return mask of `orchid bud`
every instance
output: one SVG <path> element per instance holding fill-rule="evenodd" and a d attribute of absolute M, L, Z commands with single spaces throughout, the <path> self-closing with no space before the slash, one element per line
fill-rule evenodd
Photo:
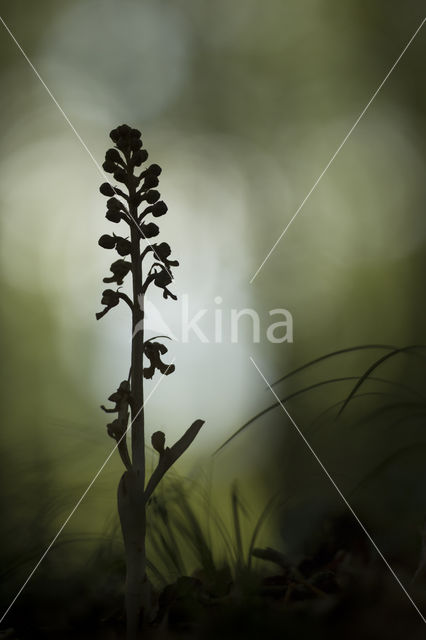
<path fill-rule="evenodd" d="M 155 187 L 158 186 L 159 182 L 158 178 L 154 175 L 148 174 L 145 178 L 142 187 L 142 191 L 146 191 L 147 190 Z"/>
<path fill-rule="evenodd" d="M 162 170 L 160 166 L 159 165 L 154 163 L 149 166 L 144 173 L 148 174 L 148 173 L 157 177 L 161 174 Z"/>
<path fill-rule="evenodd" d="M 151 439 L 151 443 L 153 447 L 160 455 L 164 453 L 165 447 L 165 436 L 164 432 L 160 431 L 157 431 L 152 434 Z"/>
<path fill-rule="evenodd" d="M 116 243 L 115 246 L 116 250 L 119 255 L 124 256 L 129 255 L 131 252 L 131 245 L 130 241 L 120 237 L 116 237 L 115 239 Z"/>
<path fill-rule="evenodd" d="M 128 181 L 128 176 L 125 170 L 121 168 L 116 167 L 114 171 L 114 177 L 118 182 L 125 183 L 125 185 Z"/>
<path fill-rule="evenodd" d="M 102 195 L 110 197 L 115 195 L 115 191 L 111 184 L 107 182 L 105 182 L 100 186 L 99 190 Z"/>
<path fill-rule="evenodd" d="M 119 297 L 118 292 L 115 291 L 110 289 L 108 289 L 103 291 L 102 296 L 101 302 L 102 304 L 110 306 L 110 307 L 115 306 L 119 303 Z"/>
<path fill-rule="evenodd" d="M 113 275 L 112 276 L 103 278 L 103 282 L 107 283 L 111 282 L 115 282 L 119 285 L 121 285 L 125 276 L 130 272 L 131 268 L 131 263 L 121 259 L 120 259 L 111 264 L 110 269 Z"/>
<path fill-rule="evenodd" d="M 149 238 L 157 236 L 159 233 L 159 227 L 154 223 L 145 223 L 141 225 L 141 230 L 143 234 L 144 237 Z"/>
<path fill-rule="evenodd" d="M 116 164 L 113 162 L 109 160 L 105 160 L 103 164 L 102 165 L 103 170 L 107 173 L 111 173 L 112 175 L 116 169 Z"/>
<path fill-rule="evenodd" d="M 135 152 L 141 149 L 142 145 L 142 141 L 138 139 L 132 139 L 130 142 L 130 149 L 134 152 Z"/>
<path fill-rule="evenodd" d="M 122 218 L 122 214 L 119 210 L 113 209 L 108 209 L 105 217 L 110 221 L 116 223 L 120 222 Z"/>
<path fill-rule="evenodd" d="M 119 163 L 121 162 L 121 158 L 120 154 L 117 149 L 108 149 L 105 155 L 105 159 L 108 161 L 115 163 Z"/>
<path fill-rule="evenodd" d="M 163 260 L 167 259 L 171 252 L 171 248 L 170 247 L 167 243 L 163 242 L 155 246 L 155 252 L 158 257 L 162 260 Z"/>
<path fill-rule="evenodd" d="M 157 202 L 160 197 L 160 193 L 159 192 L 155 190 L 150 190 L 152 191 L 147 191 L 144 198 L 149 204 L 153 204 Z"/>
<path fill-rule="evenodd" d="M 162 201 L 159 201 L 150 207 L 151 212 L 154 217 L 159 217 L 166 214 L 168 209 L 167 205 Z"/>
<path fill-rule="evenodd" d="M 144 149 L 140 149 L 142 150 L 135 151 L 132 156 L 132 161 L 134 165 L 134 166 L 138 167 L 142 165 L 148 158 L 148 152 Z"/>
<path fill-rule="evenodd" d="M 106 204 L 108 209 L 112 209 L 123 210 L 123 204 L 115 197 L 113 197 L 108 199 Z"/>
<path fill-rule="evenodd" d="M 106 249 L 112 249 L 115 247 L 116 243 L 116 239 L 112 236 L 105 234 L 106 235 L 102 235 L 98 242 L 99 246 Z"/>

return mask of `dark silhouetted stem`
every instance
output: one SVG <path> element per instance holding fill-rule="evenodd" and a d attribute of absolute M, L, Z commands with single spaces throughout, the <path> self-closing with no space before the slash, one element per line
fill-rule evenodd
<path fill-rule="evenodd" d="M 146 552 L 145 548 L 146 520 L 144 496 L 145 476 L 144 425 L 143 358 L 144 333 L 143 324 L 142 262 L 140 256 L 140 231 L 130 222 L 131 234 L 131 252 L 133 292 L 131 365 L 131 433 L 132 471 L 124 474 L 120 483 L 118 494 L 119 510 L 126 552 L 126 599 L 127 633 L 128 640 L 134 640 L 137 636 L 141 615 L 148 610 L 148 586 L 146 576 Z M 133 186 L 129 186 L 129 215 L 137 220 L 137 208 L 134 204 L 135 190 Z M 132 173 L 131 167 L 128 173 Z"/>

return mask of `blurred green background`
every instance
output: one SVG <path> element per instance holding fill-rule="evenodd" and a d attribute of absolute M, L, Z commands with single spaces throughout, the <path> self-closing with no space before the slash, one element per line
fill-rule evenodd
<path fill-rule="evenodd" d="M 147 405 L 148 435 L 161 426 L 171 442 L 197 416 L 206 419 L 204 430 L 177 469 L 184 476 L 210 467 L 212 452 L 250 417 L 274 401 L 249 359 L 251 354 L 270 381 L 323 353 L 360 344 L 377 343 L 401 346 L 425 343 L 425 165 L 426 93 L 424 80 L 425 32 L 420 33 L 252 285 L 250 279 L 422 19 L 424 2 L 308 0 L 303 1 L 111 0 L 40 1 L 36 3 L 0 1 L 1 15 L 99 163 L 103 161 L 110 129 L 124 122 L 140 129 L 151 159 L 164 167 L 159 189 L 171 212 L 159 226 L 182 266 L 176 271 L 175 292 L 181 297 L 187 293 L 191 311 L 207 308 L 206 333 L 219 295 L 225 319 L 232 309 L 253 308 L 260 314 L 263 331 L 260 344 L 252 345 L 248 329 L 237 344 L 192 341 L 171 346 L 178 371 L 163 382 Z M 105 218 L 99 171 L 2 25 L 1 29 L 0 172 L 2 408 L 1 450 L 2 561 L 16 585 L 68 514 L 112 448 L 99 406 L 128 374 L 130 331 L 127 309 L 116 309 L 98 324 L 95 319 L 111 256 L 97 247 L 98 236 L 112 230 Z M 352 498 L 371 525 L 380 547 L 402 549 L 415 570 L 419 541 L 417 530 L 426 513 L 424 418 L 404 420 L 390 430 L 386 416 L 356 429 L 349 418 L 339 426 L 333 420 L 315 434 L 314 446 L 344 491 L 350 491 L 379 465 L 382 471 Z M 228 510 L 230 482 L 237 478 L 254 515 L 277 489 L 294 505 L 269 532 L 268 543 L 282 534 L 294 548 L 314 531 L 320 513 L 341 503 L 280 409 L 251 427 L 214 460 L 213 483 L 217 504 Z M 118 456 L 113 457 L 63 533 L 67 539 L 102 534 L 115 519 L 115 490 L 121 472 Z M 352 386 L 325 387 L 288 405 L 301 429 Z M 299 380 L 299 386 L 337 375 L 360 375 L 379 353 L 362 352 L 338 359 Z M 425 370 L 422 357 L 400 355 L 382 374 L 421 393 Z M 275 345 L 264 339 L 270 308 L 287 308 L 294 317 L 294 342 Z M 167 323 L 179 329 L 179 305 L 152 297 Z M 404 448 L 405 453 L 382 468 L 381 463 Z M 78 542 L 72 548 L 79 558 Z"/>

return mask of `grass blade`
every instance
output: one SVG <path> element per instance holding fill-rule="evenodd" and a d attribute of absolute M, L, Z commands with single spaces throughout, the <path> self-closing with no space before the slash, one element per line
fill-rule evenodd
<path fill-rule="evenodd" d="M 412 345 L 406 347 L 398 348 L 394 349 L 391 353 L 386 354 L 374 362 L 363 374 L 355 385 L 346 399 L 338 413 L 338 416 L 340 416 L 357 391 L 363 383 L 367 380 L 371 373 L 375 370 L 385 362 L 397 355 L 415 350 L 416 349 L 426 349 L 426 345 Z"/>
<path fill-rule="evenodd" d="M 359 381 L 361 376 L 345 376 L 321 381 L 295 391 L 281 399 L 281 403 L 283 404 L 296 397 L 316 388 L 345 381 L 355 380 Z M 216 455 L 236 437 L 242 433 L 246 428 L 271 411 L 280 406 L 280 402 L 274 402 L 273 404 L 261 411 L 247 421 L 223 443 L 219 448 L 214 451 L 213 456 Z M 370 380 L 376 381 L 389 384 L 400 387 L 399 383 L 397 383 L 381 378 L 371 377 Z"/>
<path fill-rule="evenodd" d="M 302 371 L 320 362 L 333 357 L 343 354 L 356 351 L 372 349 L 382 349 L 394 351 L 397 348 L 395 346 L 379 344 L 369 344 L 365 345 L 361 345 L 342 349 L 326 354 L 315 359 L 299 367 L 287 374 L 286 374 L 270 385 L 273 387 L 281 382 Z"/>

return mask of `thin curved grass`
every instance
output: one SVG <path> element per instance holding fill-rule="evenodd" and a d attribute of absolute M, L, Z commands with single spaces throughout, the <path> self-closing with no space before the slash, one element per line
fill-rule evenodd
<path fill-rule="evenodd" d="M 169 525 L 171 524 L 169 512 L 166 505 L 168 501 L 164 500 L 158 501 L 157 499 L 156 504 L 155 513 L 159 518 L 163 526 L 164 533 L 168 536 L 166 537 L 163 533 L 159 532 L 159 536 L 164 545 L 164 547 L 168 554 L 178 573 L 182 575 L 186 574 L 186 569 L 179 544 L 174 534 L 173 527 Z"/>
<path fill-rule="evenodd" d="M 243 432 L 246 428 L 271 411 L 292 399 L 307 392 L 320 387 L 341 382 L 353 380 L 359 380 L 360 376 L 345 376 L 342 377 L 325 380 L 315 383 L 291 393 L 258 413 L 246 422 L 223 443 L 216 449 L 212 455 L 216 455 L 235 438 Z M 370 380 L 388 384 L 400 388 L 401 384 L 382 378 L 370 377 Z"/>
<path fill-rule="evenodd" d="M 253 550 L 260 532 L 260 531 L 264 524 L 270 516 L 274 506 L 274 502 L 275 504 L 279 495 L 279 494 L 278 492 L 272 496 L 267 503 L 258 518 L 251 537 L 249 544 L 247 558 L 247 568 L 251 570 Z"/>
<path fill-rule="evenodd" d="M 413 410 L 419 409 L 422 415 L 426 416 L 426 403 L 414 402 L 400 401 L 399 402 L 395 402 L 383 406 L 370 412 L 363 418 L 362 422 L 369 422 L 375 419 L 383 416 L 390 411 L 394 412 L 395 410 L 406 409 Z M 405 416 L 406 419 L 410 417 L 410 413 L 406 413 Z"/>
<path fill-rule="evenodd" d="M 243 545 L 242 538 L 240 516 L 240 504 L 237 487 L 236 483 L 234 483 L 231 490 L 231 501 L 233 524 L 234 528 L 236 549 L 237 570 L 241 571 L 244 563 Z"/>
<path fill-rule="evenodd" d="M 410 346 L 399 348 L 394 349 L 391 353 L 386 354 L 374 362 L 363 374 L 355 385 L 346 399 L 338 413 L 337 417 L 339 417 L 345 409 L 357 391 L 365 381 L 369 378 L 370 374 L 385 362 L 391 358 L 402 353 L 409 353 L 410 351 L 414 351 L 418 349 L 426 349 L 426 345 L 410 345 Z"/>
<path fill-rule="evenodd" d="M 343 399 L 330 405 L 315 417 L 311 422 L 309 426 L 310 432 L 314 426 L 319 422 L 329 413 L 344 403 L 345 399 Z M 353 398 L 353 400 L 358 399 L 362 399 L 369 396 L 377 396 L 394 397 L 393 395 L 387 392 L 363 392 L 365 393 L 356 394 Z"/>
<path fill-rule="evenodd" d="M 369 344 L 365 345 L 361 345 L 337 350 L 319 357 L 301 366 L 286 374 L 270 385 L 273 387 L 281 382 L 306 369 L 318 363 L 333 357 L 347 353 L 361 350 L 376 349 L 394 350 L 397 348 L 391 345 L 375 344 Z"/>

